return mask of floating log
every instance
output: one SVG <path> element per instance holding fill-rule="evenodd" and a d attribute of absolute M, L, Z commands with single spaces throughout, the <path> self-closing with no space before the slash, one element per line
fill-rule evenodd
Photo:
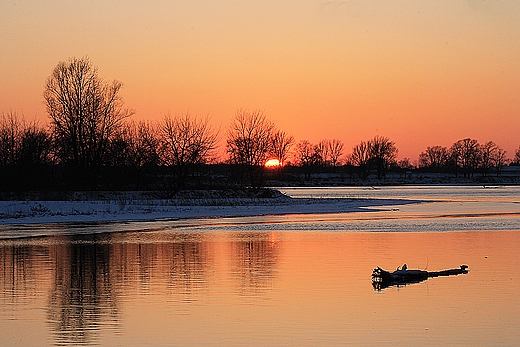
<path fill-rule="evenodd" d="M 375 290 L 381 290 L 390 286 L 403 286 L 407 284 L 418 283 L 432 277 L 450 276 L 468 273 L 468 265 L 462 265 L 458 268 L 439 271 L 433 271 L 431 272 L 423 270 L 408 270 L 405 263 L 402 268 L 391 272 L 384 270 L 378 266 L 373 270 L 372 277 L 372 284 Z"/>

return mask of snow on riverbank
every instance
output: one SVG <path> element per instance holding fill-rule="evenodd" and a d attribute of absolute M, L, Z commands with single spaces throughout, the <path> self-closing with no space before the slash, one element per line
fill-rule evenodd
<path fill-rule="evenodd" d="M 314 214 L 362 211 L 364 207 L 371 207 L 409 203 L 414 201 L 386 199 L 299 199 L 283 196 L 275 198 L 238 199 L 221 201 L 194 201 L 190 204 L 181 204 L 171 200 L 134 199 L 67 201 L 0 201 L 0 224 L 35 224 L 58 223 L 89 222 L 140 221 L 145 221 L 165 219 L 181 219 L 211 217 L 232 217 L 293 214 Z"/>

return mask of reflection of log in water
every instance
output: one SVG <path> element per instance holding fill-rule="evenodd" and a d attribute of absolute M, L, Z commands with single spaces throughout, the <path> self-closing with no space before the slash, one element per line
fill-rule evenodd
<path fill-rule="evenodd" d="M 380 290 L 392 286 L 403 286 L 409 284 L 422 282 L 429 278 L 435 277 L 459 275 L 468 273 L 468 265 L 462 265 L 458 268 L 439 271 L 430 272 L 422 270 L 408 270 L 405 263 L 402 268 L 392 272 L 384 270 L 378 267 L 373 270 L 372 277 L 372 284 L 375 290 Z"/>

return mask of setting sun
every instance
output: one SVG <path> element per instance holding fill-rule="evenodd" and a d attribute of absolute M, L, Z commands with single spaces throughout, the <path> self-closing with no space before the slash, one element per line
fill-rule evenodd
<path fill-rule="evenodd" d="M 270 159 L 265 163 L 265 167 L 270 168 L 275 168 L 281 166 L 281 164 L 279 160 L 277 159 Z"/>

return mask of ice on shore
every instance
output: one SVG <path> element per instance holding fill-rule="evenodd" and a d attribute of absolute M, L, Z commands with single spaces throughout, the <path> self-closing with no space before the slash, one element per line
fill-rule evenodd
<path fill-rule="evenodd" d="M 286 197 L 282 199 L 277 198 L 253 199 L 235 199 L 231 201 L 227 200 L 221 203 L 214 201 L 193 202 L 192 204 L 180 204 L 173 200 L 147 199 L 126 199 L 71 201 L 0 201 L 0 224 L 35 224 L 58 223 L 87 222 L 138 221 L 145 221 L 165 219 L 181 219 L 211 217 L 236 217 L 270 215 L 333 213 L 361 211 L 365 207 L 369 207 L 402 204 L 404 200 L 384 199 L 372 199 L 324 198 L 310 199 Z"/>

